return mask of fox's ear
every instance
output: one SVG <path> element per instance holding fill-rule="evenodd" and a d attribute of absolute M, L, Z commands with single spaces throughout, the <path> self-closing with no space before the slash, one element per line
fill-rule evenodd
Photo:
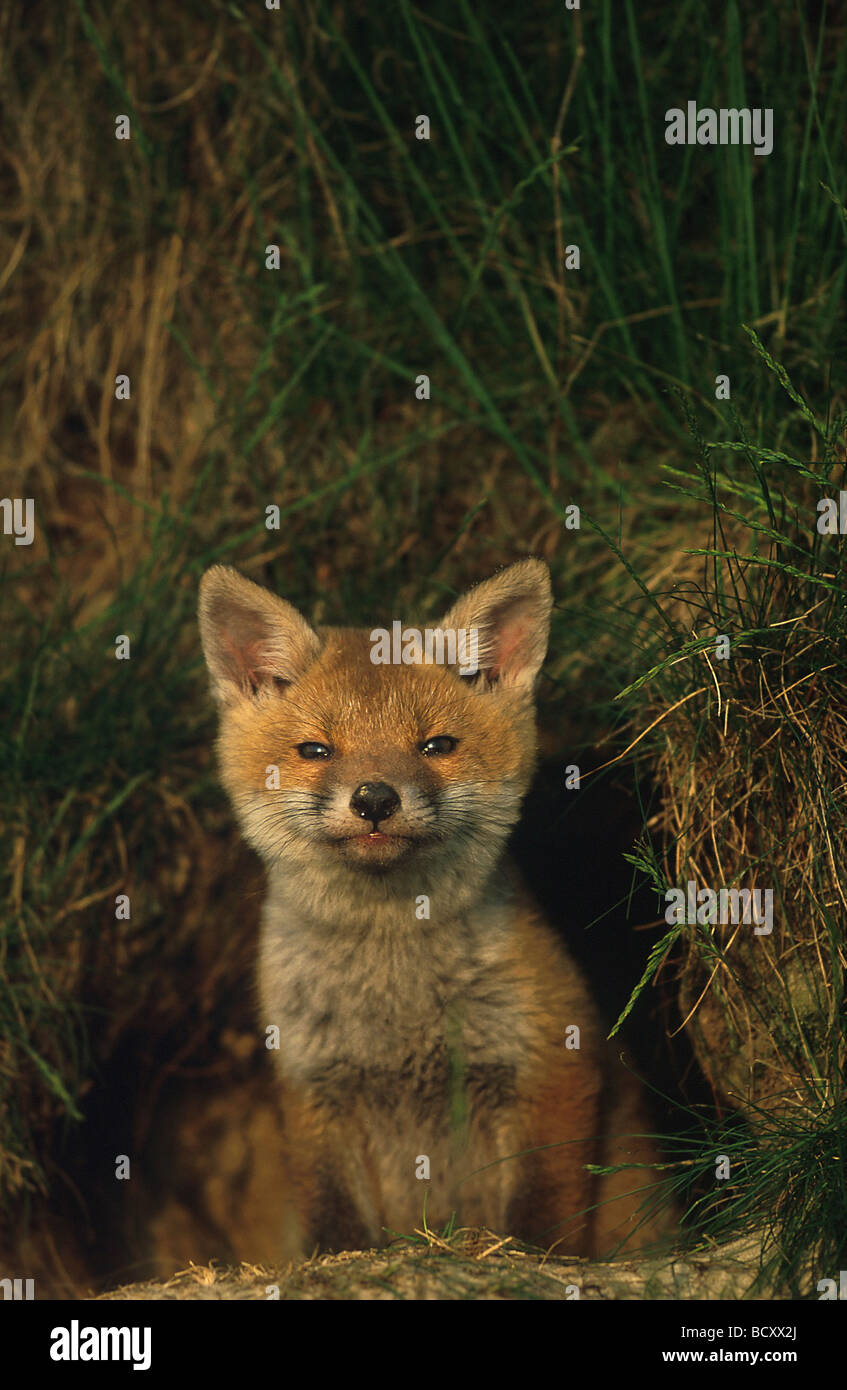
<path fill-rule="evenodd" d="M 212 693 L 220 703 L 226 704 L 240 697 L 251 697 L 261 690 L 286 686 L 299 677 L 317 656 L 321 640 L 293 606 L 226 566 L 216 565 L 207 570 L 201 581 L 199 595 L 199 623 L 204 655 L 211 679 Z"/>
<path fill-rule="evenodd" d="M 478 667 L 485 684 L 531 689 L 546 654 L 552 601 L 551 583 L 547 566 L 539 559 L 527 559 L 513 564 L 465 593 L 441 622 L 441 628 L 476 633 L 475 646 Z M 464 639 L 474 644 L 474 637 Z"/>

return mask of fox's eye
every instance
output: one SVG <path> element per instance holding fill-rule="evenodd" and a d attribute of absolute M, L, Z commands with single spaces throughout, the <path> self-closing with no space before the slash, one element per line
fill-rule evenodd
<path fill-rule="evenodd" d="M 424 756 L 438 756 L 448 754 L 455 750 L 458 740 L 451 736 L 442 735 L 430 738 L 418 748 Z"/>
<path fill-rule="evenodd" d="M 297 746 L 297 750 L 301 758 L 308 760 L 321 759 L 331 758 L 332 750 L 328 745 L 318 742 L 305 742 Z"/>

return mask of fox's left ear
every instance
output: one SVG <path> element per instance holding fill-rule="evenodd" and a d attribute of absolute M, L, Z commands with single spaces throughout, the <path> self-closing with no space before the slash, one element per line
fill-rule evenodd
<path fill-rule="evenodd" d="M 486 684 L 531 690 L 546 654 L 552 605 L 552 594 L 549 571 L 545 563 L 535 558 L 517 562 L 466 592 L 456 603 L 440 624 L 443 629 L 476 633 L 477 664 Z"/>
<path fill-rule="evenodd" d="M 225 705 L 239 699 L 252 698 L 273 688 L 284 689 L 299 678 L 317 656 L 321 645 L 317 634 L 293 606 L 227 566 L 215 565 L 205 572 L 201 581 L 199 596 L 199 623 L 204 653 L 211 680 L 212 693 L 218 702 Z"/>

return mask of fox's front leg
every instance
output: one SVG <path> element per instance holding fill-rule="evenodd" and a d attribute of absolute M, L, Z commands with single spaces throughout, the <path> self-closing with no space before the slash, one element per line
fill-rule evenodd
<path fill-rule="evenodd" d="M 581 1068 L 576 1059 L 551 1056 L 540 1072 L 524 1079 L 519 1125 L 519 1149 L 526 1155 L 518 1160 L 516 1189 L 507 1213 L 508 1229 L 521 1239 L 544 1248 L 553 1248 L 557 1255 L 584 1256 L 594 1254 L 597 1179 L 584 1166 L 598 1161 L 602 1097 L 597 1075 L 590 1069 Z"/>
<path fill-rule="evenodd" d="M 680 1213 L 661 1190 L 662 1172 L 656 1166 L 661 1160 L 650 1133 L 652 1126 L 640 1083 L 615 1056 L 612 1065 L 601 1163 L 607 1166 L 635 1165 L 598 1179 L 598 1207 L 595 1224 L 595 1244 L 598 1255 L 607 1255 L 623 1242 L 625 1255 L 668 1236 L 678 1228 Z"/>
<path fill-rule="evenodd" d="M 283 1108 L 285 1139 L 285 1178 L 289 1193 L 289 1211 L 284 1239 L 284 1253 L 287 1258 L 307 1257 L 315 1252 L 365 1249 L 379 1242 L 378 1216 L 379 1194 L 369 1176 L 361 1150 L 361 1140 L 352 1127 L 346 1127 L 307 1092 L 284 1087 Z"/>

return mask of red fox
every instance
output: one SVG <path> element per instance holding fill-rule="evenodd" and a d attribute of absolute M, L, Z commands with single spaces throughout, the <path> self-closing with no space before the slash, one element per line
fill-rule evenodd
<path fill-rule="evenodd" d="M 552 594 L 547 566 L 528 558 L 509 566 L 462 596 L 426 642 L 404 630 L 402 650 L 381 631 L 312 627 L 290 604 L 223 565 L 210 568 L 201 581 L 199 616 L 204 653 L 220 715 L 218 751 L 222 779 L 245 837 L 267 866 L 258 976 L 262 1026 L 274 1051 L 281 1089 L 291 1216 L 280 1247 L 287 1256 L 372 1247 L 422 1224 L 480 1226 L 567 1254 L 603 1254 L 627 1237 L 633 1249 L 660 1229 L 635 1215 L 658 1157 L 648 1137 L 640 1085 L 606 1042 L 599 1016 L 582 976 L 523 888 L 504 851 L 537 760 L 533 687 L 546 653 Z M 640 1163 L 648 1166 L 598 1178 L 585 1164 Z"/>

